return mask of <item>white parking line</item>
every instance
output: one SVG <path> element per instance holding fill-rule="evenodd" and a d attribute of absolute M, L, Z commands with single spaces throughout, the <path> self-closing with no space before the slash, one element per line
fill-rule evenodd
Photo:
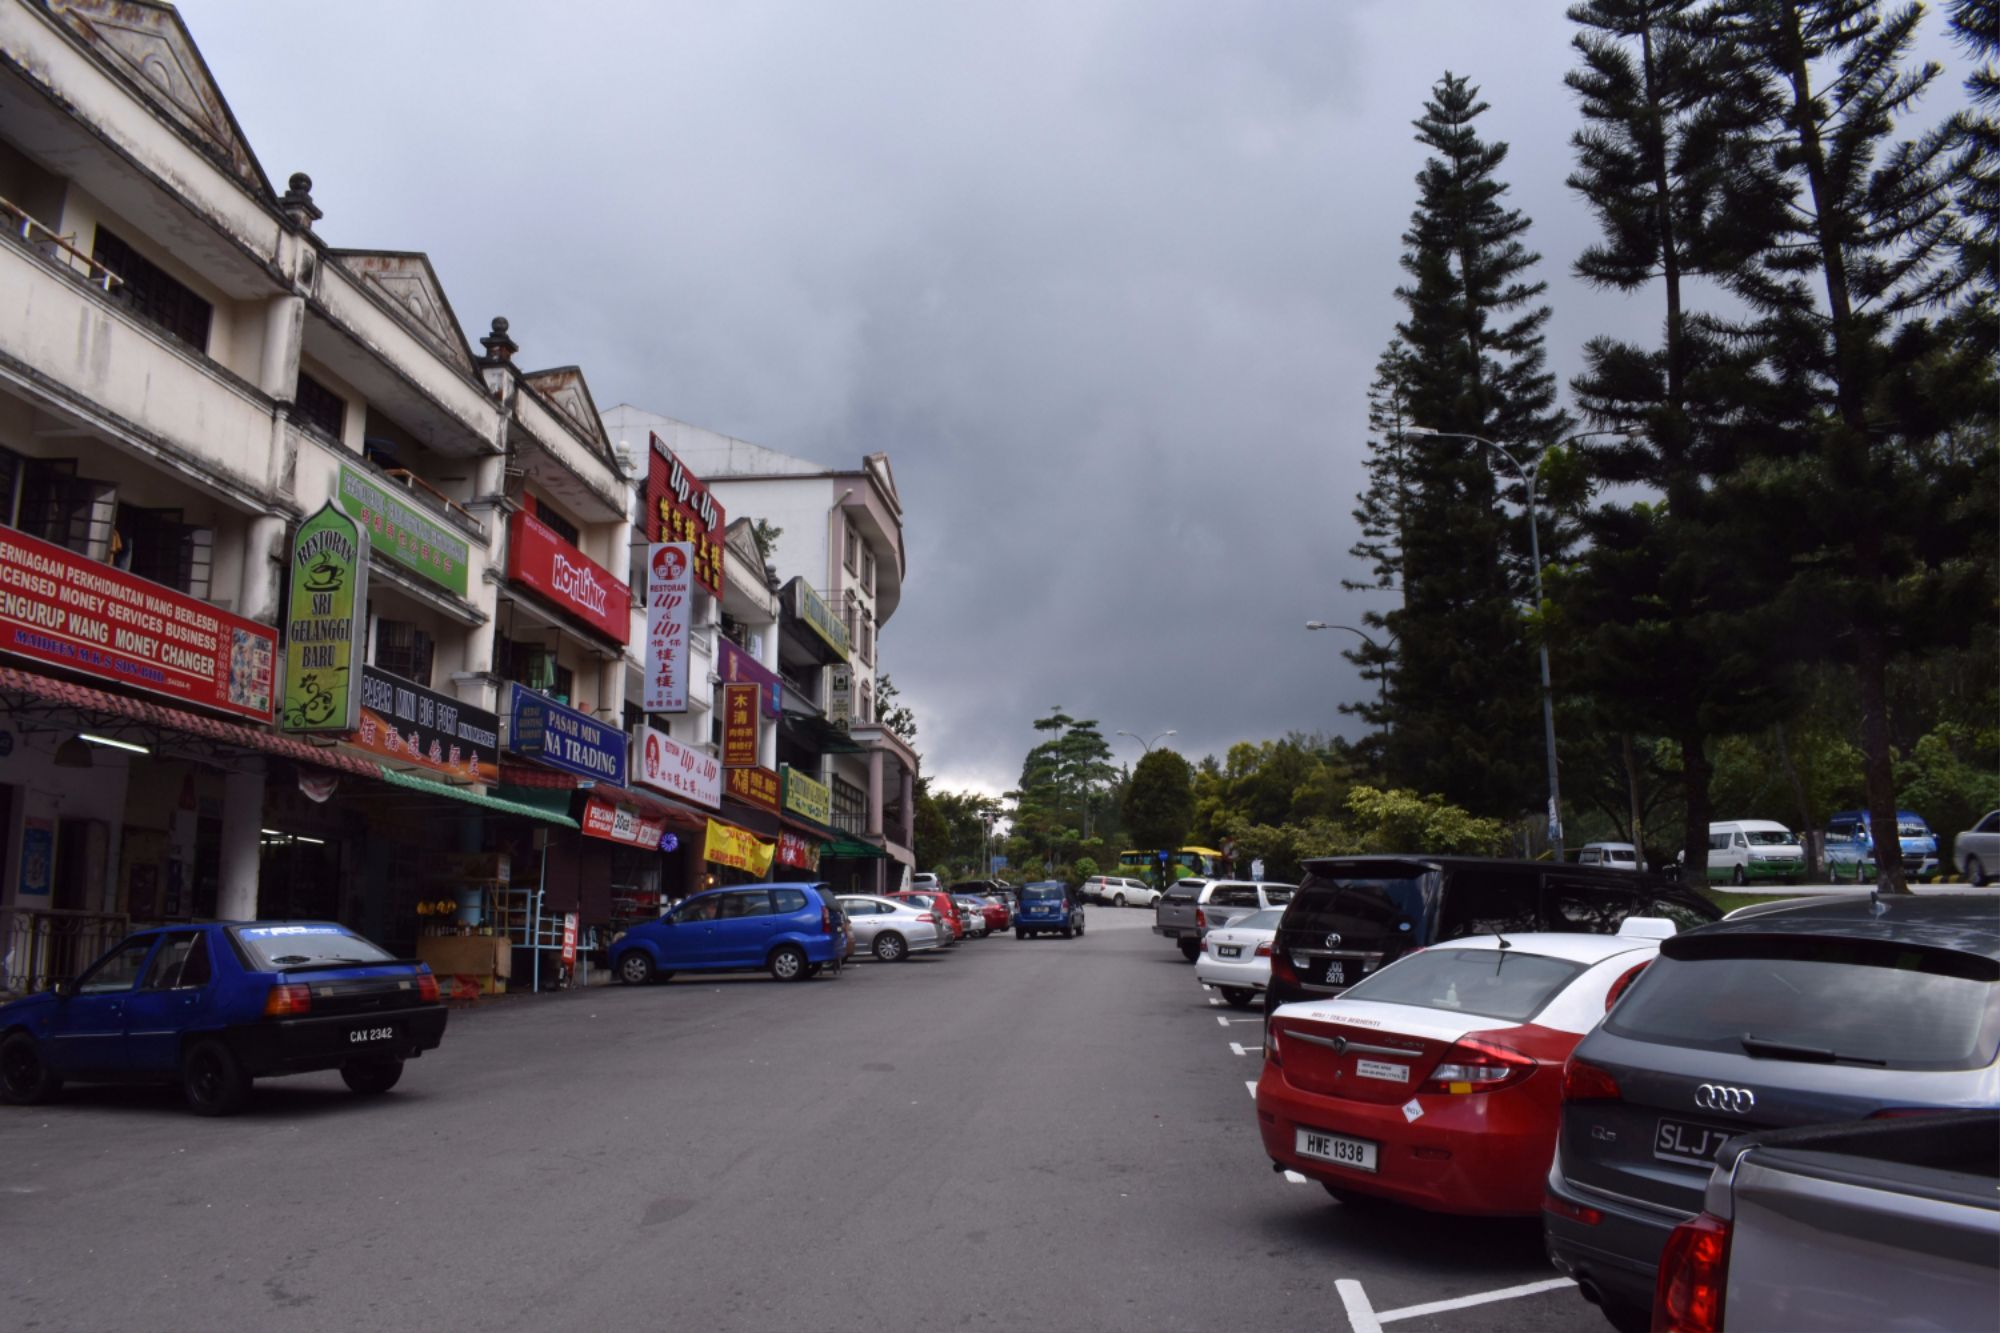
<path fill-rule="evenodd" d="M 1219 998 L 1211 997 L 1208 1002 L 1211 1006 L 1219 1007 L 1225 1002 Z"/>
<path fill-rule="evenodd" d="M 1257 1090 L 1257 1080 L 1245 1080 L 1245 1086 L 1254 1101 Z"/>
<path fill-rule="evenodd" d="M 1570 1278 L 1557 1278 L 1466 1296 L 1379 1312 L 1373 1311 L 1360 1282 L 1348 1279 L 1336 1280 L 1336 1286 L 1354 1333 L 1381 1333 L 1383 1324 L 1496 1302 L 1541 1294 L 1576 1285 Z"/>
<path fill-rule="evenodd" d="M 1261 1044 L 1247 1047 L 1240 1043 L 1230 1042 L 1230 1046 L 1234 1054 L 1241 1056 L 1247 1056 L 1254 1052 L 1261 1054 L 1263 1048 Z"/>

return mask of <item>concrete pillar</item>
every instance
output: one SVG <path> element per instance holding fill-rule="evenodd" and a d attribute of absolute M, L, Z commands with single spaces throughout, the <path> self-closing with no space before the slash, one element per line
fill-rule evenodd
<path fill-rule="evenodd" d="M 260 515 L 250 521 L 241 565 L 237 613 L 264 624 L 274 624 L 278 614 L 280 597 L 279 572 L 282 567 L 272 556 L 280 547 L 285 529 L 285 519 L 276 515 Z"/>
<path fill-rule="evenodd" d="M 883 835 L 884 815 L 884 753 L 880 746 L 867 750 L 867 815 L 866 832 L 869 837 L 879 838 Z"/>
<path fill-rule="evenodd" d="M 906 768 L 901 770 L 901 788 L 900 795 L 902 815 L 902 828 L 899 840 L 905 847 L 913 847 L 914 839 L 914 772 Z"/>
<path fill-rule="evenodd" d="M 262 771 L 234 772 L 225 773 L 220 852 L 220 886 L 217 905 L 217 917 L 227 920 L 255 920 L 258 912 L 258 892 L 265 778 Z"/>
<path fill-rule="evenodd" d="M 596 715 L 602 720 L 615 724 L 621 729 L 626 692 L 626 673 L 624 659 L 619 657 L 602 661 L 600 665 Z"/>
<path fill-rule="evenodd" d="M 289 404 L 294 402 L 301 347 L 305 302 L 302 296 L 288 293 L 271 298 L 266 304 L 258 381 L 258 388 L 281 403 Z"/>

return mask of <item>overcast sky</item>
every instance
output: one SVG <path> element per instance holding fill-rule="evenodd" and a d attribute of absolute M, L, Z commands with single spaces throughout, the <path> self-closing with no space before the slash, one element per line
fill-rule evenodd
<path fill-rule="evenodd" d="M 1513 147 L 1503 172 L 1551 286 L 1550 361 L 1566 383 L 1591 335 L 1647 336 L 1658 304 L 1590 292 L 1568 275 L 1593 226 L 1565 181 L 1576 114 L 1562 77 L 1574 62 L 1562 4 L 1537 0 L 1317 0 L 1246 4 L 1157 0 L 758 4 L 292 3 L 186 0 L 179 7 L 269 176 L 309 171 L 332 245 L 427 251 L 470 338 L 504 313 L 528 368 L 580 363 L 601 408 L 623 401 L 835 466 L 886 450 L 905 504 L 908 569 L 902 605 L 881 636 L 882 662 L 917 711 L 926 769 L 940 786 L 1005 789 L 1049 706 L 1148 736 L 1170 728 L 1189 759 L 1296 729 L 1356 732 L 1336 707 L 1369 689 L 1338 653 L 1350 636 L 1304 632 L 1307 618 L 1352 622 L 1384 601 L 1343 593 L 1365 437 L 1365 391 L 1400 310 L 1392 294 L 1422 155 L 1409 125 L 1443 71 L 1471 77 L 1492 107 L 1478 128 Z M 1934 15 L 1928 49 L 1952 58 Z"/>

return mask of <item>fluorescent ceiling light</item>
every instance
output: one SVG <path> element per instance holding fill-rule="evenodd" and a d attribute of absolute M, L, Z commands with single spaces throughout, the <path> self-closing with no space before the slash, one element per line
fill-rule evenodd
<path fill-rule="evenodd" d="M 292 835 L 295 842 L 317 845 L 324 845 L 324 840 L 304 835 Z"/>
<path fill-rule="evenodd" d="M 144 755 L 152 753 L 148 747 L 136 744 L 89 733 L 79 733 L 79 739 L 94 744 L 114 748 Z"/>

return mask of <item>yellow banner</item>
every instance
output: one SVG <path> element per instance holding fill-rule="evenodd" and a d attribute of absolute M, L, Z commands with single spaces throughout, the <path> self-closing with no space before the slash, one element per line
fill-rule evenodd
<path fill-rule="evenodd" d="M 711 819 L 707 822 L 704 861 L 741 869 L 760 876 L 769 874 L 776 844 L 764 841 L 747 832 Z"/>

